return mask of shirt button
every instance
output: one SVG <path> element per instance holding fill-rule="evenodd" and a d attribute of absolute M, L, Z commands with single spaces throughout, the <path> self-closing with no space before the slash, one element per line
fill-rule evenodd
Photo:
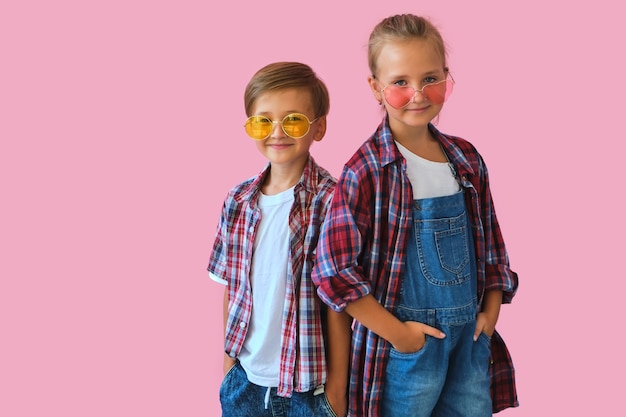
<path fill-rule="evenodd" d="M 246 326 L 246 323 L 242 321 L 242 323 L 241 321 L 239 325 L 242 329 L 243 328 Z"/>

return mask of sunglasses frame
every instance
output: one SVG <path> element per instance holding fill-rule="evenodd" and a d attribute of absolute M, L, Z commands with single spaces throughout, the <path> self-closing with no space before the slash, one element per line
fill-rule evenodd
<path fill-rule="evenodd" d="M 313 123 L 319 119 L 319 117 L 311 120 L 305 115 L 301 113 L 289 113 L 281 119 L 277 121 L 273 120 L 266 116 L 260 115 L 253 115 L 247 118 L 244 127 L 246 130 L 246 132 L 251 139 L 259 141 L 264 140 L 270 137 L 275 128 L 275 124 L 280 124 L 282 130 L 285 135 L 291 138 L 296 139 L 300 139 L 307 135 L 310 131 L 310 127 Z M 249 134 L 247 130 L 247 126 L 253 118 L 263 118 L 272 123 L 272 127 L 269 131 L 268 135 L 263 138 L 259 138 L 253 137 Z M 296 116 L 304 119 L 308 124 L 306 131 L 303 135 L 299 136 L 292 136 L 285 130 L 284 126 L 284 122 L 287 118 Z"/>
<path fill-rule="evenodd" d="M 400 88 L 413 88 L 413 94 L 407 102 L 407 103 L 399 107 L 396 107 L 390 104 L 385 94 L 385 90 L 389 87 L 394 85 L 393 83 L 389 84 L 380 90 L 381 94 L 385 99 L 388 104 L 395 109 L 402 109 L 408 106 L 414 100 L 415 96 L 418 92 L 423 95 L 426 99 L 430 101 L 427 95 L 424 94 L 423 90 L 428 87 L 433 86 L 450 81 L 453 87 L 455 82 L 451 74 L 448 73 L 445 79 L 440 81 L 435 82 L 426 84 L 420 89 L 410 86 L 394 86 Z M 443 104 L 447 100 L 447 96 L 443 102 L 437 104 Z"/>

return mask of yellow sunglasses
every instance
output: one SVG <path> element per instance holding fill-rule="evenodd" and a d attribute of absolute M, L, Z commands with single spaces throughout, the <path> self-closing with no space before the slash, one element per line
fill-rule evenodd
<path fill-rule="evenodd" d="M 318 118 L 310 121 L 306 115 L 299 113 L 292 113 L 287 115 L 281 121 L 274 121 L 265 116 L 259 115 L 253 115 L 246 120 L 244 127 L 249 137 L 255 140 L 264 140 L 270 136 L 274 128 L 274 124 L 280 124 L 283 132 L 288 136 L 292 138 L 297 139 L 304 137 L 310 130 L 310 125 L 315 122 Z"/>

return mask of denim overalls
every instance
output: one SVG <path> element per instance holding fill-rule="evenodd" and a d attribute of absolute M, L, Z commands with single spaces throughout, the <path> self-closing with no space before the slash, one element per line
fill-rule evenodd
<path fill-rule="evenodd" d="M 471 227 L 466 210 L 463 190 L 454 195 L 414 200 L 412 215 L 412 228 L 407 239 L 406 261 L 403 274 L 399 302 L 393 313 L 402 321 L 417 321 L 442 330 L 447 336 L 442 340 L 427 335 L 424 347 L 416 353 L 402 353 L 392 349 L 387 363 L 383 393 L 383 417 L 408 416 L 452 416 L 475 417 L 491 416 L 490 379 L 489 373 L 490 345 L 489 337 L 482 333 L 477 342 L 473 341 L 477 313 L 476 264 Z"/>

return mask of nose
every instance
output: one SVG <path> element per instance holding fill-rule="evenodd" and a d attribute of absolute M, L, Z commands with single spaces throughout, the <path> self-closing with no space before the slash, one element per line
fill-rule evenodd
<path fill-rule="evenodd" d="M 284 136 L 284 132 L 282 128 L 282 122 L 280 121 L 272 121 L 273 124 L 270 136 L 274 138 L 280 138 Z"/>
<path fill-rule="evenodd" d="M 410 102 L 417 103 L 420 101 L 422 101 L 426 100 L 426 96 L 424 95 L 423 90 L 415 89 L 415 90 Z M 421 97 L 418 101 L 417 97 L 418 93 Z"/>

